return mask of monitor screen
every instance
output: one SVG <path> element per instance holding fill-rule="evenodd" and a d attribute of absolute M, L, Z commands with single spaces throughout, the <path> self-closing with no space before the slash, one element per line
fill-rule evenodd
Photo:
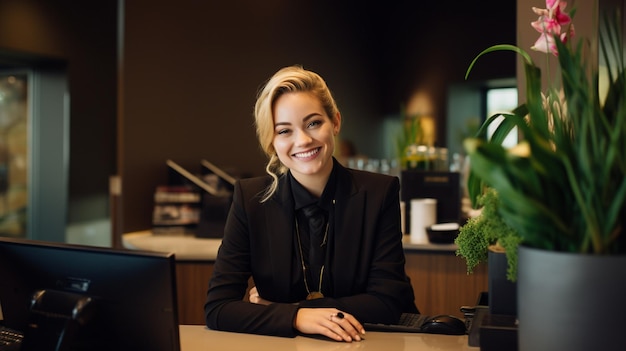
<path fill-rule="evenodd" d="M 0 300 L 5 326 L 22 331 L 27 330 L 31 312 L 31 300 L 35 292 L 43 289 L 70 293 L 79 296 L 90 296 L 94 306 L 92 316 L 76 334 L 77 343 L 90 350 L 133 350 L 176 351 L 180 350 L 175 271 L 175 258 L 173 253 L 155 253 L 17 239 L 0 238 Z"/>

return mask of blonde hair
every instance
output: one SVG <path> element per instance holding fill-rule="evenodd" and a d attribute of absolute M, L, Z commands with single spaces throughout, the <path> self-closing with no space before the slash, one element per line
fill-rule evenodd
<path fill-rule="evenodd" d="M 256 131 L 260 146 L 269 159 L 265 170 L 273 179 L 262 198 L 261 202 L 267 201 L 275 192 L 278 186 L 278 177 L 287 172 L 287 168 L 281 163 L 273 146 L 274 134 L 274 122 L 273 109 L 275 101 L 285 93 L 300 92 L 306 92 L 314 94 L 320 101 L 327 115 L 332 119 L 339 113 L 338 108 L 326 83 L 319 75 L 311 71 L 306 70 L 301 66 L 295 65 L 282 68 L 269 79 L 258 93 L 254 111 Z"/>

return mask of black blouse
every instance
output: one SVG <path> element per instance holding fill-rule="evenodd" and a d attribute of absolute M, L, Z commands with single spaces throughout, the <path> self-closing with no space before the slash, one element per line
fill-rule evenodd
<path fill-rule="evenodd" d="M 328 242 L 332 233 L 330 214 L 333 210 L 333 202 L 336 180 L 334 167 L 321 197 L 317 198 L 311 194 L 288 172 L 295 206 L 296 220 L 294 224 L 294 266 L 293 275 L 299 286 L 297 300 L 302 300 L 310 293 L 315 291 L 320 292 L 326 296 L 332 296 L 331 275 L 332 270 L 327 259 L 328 255 Z M 306 281 L 303 277 L 303 271 L 306 271 Z"/>

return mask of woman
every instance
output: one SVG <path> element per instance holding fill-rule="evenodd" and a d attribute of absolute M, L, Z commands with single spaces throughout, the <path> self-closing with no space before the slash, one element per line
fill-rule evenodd
<path fill-rule="evenodd" d="M 338 341 L 360 341 L 365 333 L 362 323 L 395 323 L 402 312 L 417 312 L 412 288 L 404 269 L 405 259 L 401 242 L 399 198 L 399 182 L 397 178 L 378 174 L 346 169 L 333 158 L 334 140 L 340 130 L 341 116 L 326 84 L 320 76 L 296 65 L 279 70 L 260 91 L 255 107 L 257 135 L 262 148 L 269 158 L 266 170 L 270 176 L 239 180 L 235 187 L 231 208 L 209 286 L 205 308 L 206 324 L 210 329 L 292 337 L 298 334 L 320 334 Z M 250 277 L 254 285 L 249 293 L 249 302 L 244 300 Z"/>

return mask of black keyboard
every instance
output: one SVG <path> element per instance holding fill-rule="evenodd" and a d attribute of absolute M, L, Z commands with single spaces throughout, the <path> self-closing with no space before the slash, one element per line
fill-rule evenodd
<path fill-rule="evenodd" d="M 365 323 L 365 329 L 368 331 L 382 331 L 401 332 L 405 332 L 418 333 L 422 332 L 421 328 L 424 323 L 430 316 L 420 314 L 410 313 L 403 313 L 399 320 L 396 324 L 385 324 Z"/>
<path fill-rule="evenodd" d="M 23 338 L 23 333 L 4 326 L 0 326 L 0 351 L 15 351 L 20 350 L 21 345 Z"/>

